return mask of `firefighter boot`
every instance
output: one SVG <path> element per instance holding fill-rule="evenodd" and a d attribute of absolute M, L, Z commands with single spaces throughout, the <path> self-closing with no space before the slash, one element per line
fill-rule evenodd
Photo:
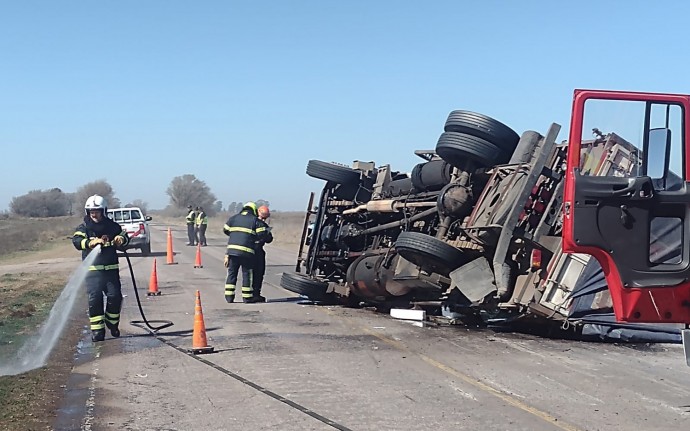
<path fill-rule="evenodd" d="M 118 324 L 111 324 L 106 321 L 106 326 L 110 329 L 111 335 L 115 338 L 119 338 L 121 334 L 119 328 Z"/>
<path fill-rule="evenodd" d="M 104 341 L 105 337 L 105 329 L 99 329 L 97 330 L 92 330 L 92 342 L 97 342 Z"/>
<path fill-rule="evenodd" d="M 246 303 L 255 303 L 260 302 L 259 298 L 252 296 L 253 297 L 243 298 L 243 302 Z"/>
<path fill-rule="evenodd" d="M 235 298 L 234 295 L 225 295 L 225 299 L 227 303 L 233 303 Z"/>
<path fill-rule="evenodd" d="M 266 298 L 263 296 L 259 294 L 257 295 L 255 295 L 254 298 L 255 302 L 266 302 Z"/>

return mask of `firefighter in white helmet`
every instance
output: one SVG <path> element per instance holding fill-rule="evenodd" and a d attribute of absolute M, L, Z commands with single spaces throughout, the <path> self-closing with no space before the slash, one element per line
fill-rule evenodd
<path fill-rule="evenodd" d="M 120 225 L 107 217 L 107 202 L 101 195 L 93 195 L 87 199 L 84 207 L 85 215 L 83 223 L 78 226 L 72 238 L 75 248 L 82 251 L 82 259 L 85 259 L 92 249 L 101 246 L 100 253 L 89 268 L 85 280 L 88 296 L 90 323 L 90 328 L 92 332 L 92 341 L 96 342 L 103 341 L 105 337 L 105 327 L 109 328 L 112 336 L 116 338 L 120 336 L 119 326 L 122 298 L 118 259 L 116 247 L 126 246 L 129 241 L 127 234 Z M 104 293 L 107 298 L 104 310 L 103 297 Z"/>

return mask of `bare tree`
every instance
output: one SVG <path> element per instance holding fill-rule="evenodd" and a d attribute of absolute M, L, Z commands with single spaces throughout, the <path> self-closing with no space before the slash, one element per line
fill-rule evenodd
<path fill-rule="evenodd" d="M 203 207 L 209 216 L 215 215 L 214 206 L 216 198 L 204 181 L 197 179 L 193 174 L 188 174 L 174 178 L 166 191 L 170 198 L 171 206 L 180 209 L 184 209 L 188 205 Z"/>
<path fill-rule="evenodd" d="M 82 208 L 88 197 L 97 194 L 105 198 L 109 208 L 116 208 L 121 206 L 121 203 L 119 199 L 115 197 L 115 193 L 111 185 L 106 180 L 100 179 L 86 184 L 78 188 L 75 194 L 74 201 L 75 209 L 78 206 L 82 206 Z"/>
<path fill-rule="evenodd" d="M 242 204 L 234 201 L 229 204 L 227 209 L 228 213 L 233 214 L 237 213 L 241 207 Z"/>
<path fill-rule="evenodd" d="M 124 206 L 129 207 L 139 207 L 145 215 L 148 211 L 148 203 L 140 199 L 135 199 L 135 200 Z"/>
<path fill-rule="evenodd" d="M 24 195 L 13 198 L 10 204 L 10 209 L 13 214 L 29 217 L 50 217 L 63 216 L 68 214 L 70 209 L 70 204 L 69 197 L 58 188 L 54 188 L 49 190 L 33 190 Z"/>

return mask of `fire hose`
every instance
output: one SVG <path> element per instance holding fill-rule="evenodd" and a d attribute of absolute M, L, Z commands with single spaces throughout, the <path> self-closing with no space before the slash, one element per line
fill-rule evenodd
<path fill-rule="evenodd" d="M 126 251 L 122 250 L 127 261 L 128 266 L 138 307 L 142 320 L 133 320 L 129 323 L 133 325 L 144 328 L 144 324 L 153 333 L 160 330 L 174 325 L 173 321 L 163 320 L 148 320 L 145 315 L 138 292 L 135 278 L 130 259 Z M 152 326 L 152 324 L 162 324 L 159 326 Z"/>

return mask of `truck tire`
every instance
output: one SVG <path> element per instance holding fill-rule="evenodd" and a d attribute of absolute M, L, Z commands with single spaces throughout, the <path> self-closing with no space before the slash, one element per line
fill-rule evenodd
<path fill-rule="evenodd" d="M 436 153 L 446 162 L 455 167 L 462 169 L 466 160 L 469 159 L 478 163 L 482 167 L 488 167 L 507 162 L 510 155 L 493 144 L 483 139 L 468 134 L 453 132 L 444 132 L 439 138 L 436 147 Z"/>
<path fill-rule="evenodd" d="M 296 273 L 286 273 L 288 272 L 282 274 L 280 285 L 287 290 L 299 294 L 308 298 L 313 301 L 326 301 L 328 297 L 327 293 L 328 283 L 312 279 L 304 275 Z"/>
<path fill-rule="evenodd" d="M 446 276 L 455 269 L 466 263 L 468 259 L 462 251 L 434 237 L 424 234 L 416 232 L 402 232 L 398 237 L 394 247 L 397 253 L 405 259 L 415 264 L 424 270 Z"/>
<path fill-rule="evenodd" d="M 151 254 L 151 245 L 150 243 L 146 243 L 141 249 L 141 252 L 143 256 L 147 256 Z"/>
<path fill-rule="evenodd" d="M 490 117 L 475 112 L 460 110 L 455 110 L 450 113 L 444 127 L 444 131 L 449 132 L 465 133 L 485 140 L 495 145 L 511 155 L 519 140 L 519 135 L 506 125 Z"/>
<path fill-rule="evenodd" d="M 309 160 L 306 170 L 307 175 L 311 177 L 331 182 L 337 184 L 341 184 L 346 185 L 359 183 L 360 179 L 360 172 L 349 167 L 334 164 L 317 160 Z"/>

